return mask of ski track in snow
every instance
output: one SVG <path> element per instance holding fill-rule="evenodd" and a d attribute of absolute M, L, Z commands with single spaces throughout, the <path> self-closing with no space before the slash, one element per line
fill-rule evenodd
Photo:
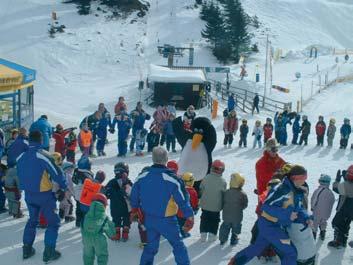
<path fill-rule="evenodd" d="M 36 83 L 36 114 L 47 113 L 53 125 L 60 121 L 68 126 L 77 125 L 83 116 L 95 109 L 99 101 L 105 102 L 111 111 L 119 95 L 126 96 L 130 110 L 138 100 L 137 81 L 146 75 L 148 63 L 164 64 L 166 59 L 158 56 L 156 46 L 164 43 L 187 46 L 194 42 L 196 65 L 217 65 L 200 34 L 203 23 L 197 16 L 198 10 L 184 8 L 192 5 L 195 0 L 150 0 L 151 8 L 147 16 L 130 25 L 130 22 L 136 16 L 132 15 L 125 21 L 105 21 L 102 14 L 77 17 L 75 5 L 54 4 L 52 0 L 0 0 L 0 36 L 7 36 L 0 41 L 0 56 L 38 69 L 38 79 Z M 312 44 L 320 44 L 324 47 L 353 47 L 351 17 L 353 6 L 350 0 L 244 0 L 244 6 L 251 15 L 256 14 L 265 27 L 270 28 L 273 45 L 287 50 L 301 50 Z M 288 146 L 280 148 L 280 153 L 287 161 L 304 165 L 308 169 L 310 190 L 315 190 L 320 173 L 326 173 L 334 177 L 337 169 L 344 169 L 353 162 L 353 150 L 338 150 L 339 136 L 337 132 L 333 149 L 316 147 L 314 128 L 318 115 L 323 114 L 327 122 L 330 117 L 336 118 L 338 130 L 344 117 L 353 117 L 352 96 L 352 83 L 334 86 L 315 97 L 303 110 L 313 125 L 308 147 Z M 196 221 L 191 237 L 185 240 L 192 264 L 226 265 L 231 256 L 248 244 L 250 237 L 250 231 L 256 217 L 254 212 L 258 199 L 252 192 L 255 187 L 255 162 L 261 156 L 262 150 L 249 148 L 245 149 L 224 149 L 222 144 L 223 136 L 221 110 L 218 118 L 212 122 L 218 131 L 218 144 L 213 153 L 214 158 L 223 159 L 226 164 L 225 177 L 228 181 L 231 173 L 240 171 L 246 178 L 245 190 L 249 198 L 249 205 L 244 214 L 243 227 L 239 245 L 219 247 L 218 243 L 199 243 L 199 214 Z M 302 70 L 305 99 L 310 93 L 308 87 L 319 63 L 321 71 L 334 66 L 334 57 L 326 55 L 305 65 L 303 55 L 274 64 L 274 82 L 290 87 L 291 93 L 287 95 L 272 91 L 271 97 L 286 100 L 298 100 L 300 84 L 293 82 L 295 71 Z M 0 217 L 0 264 L 41 264 L 44 232 L 39 229 L 35 245 L 37 253 L 31 260 L 21 261 L 22 235 L 26 219 L 14 220 L 3 213 Z M 62 224 L 57 247 L 64 255 L 54 264 L 82 264 L 82 244 L 80 238 L 80 231 L 71 224 Z M 131 232 L 131 239 L 125 243 L 109 242 L 110 264 L 136 265 L 142 252 L 137 246 L 139 239 L 135 223 Z M 347 265 L 353 262 L 352 249 L 329 250 L 325 244 L 334 237 L 330 225 L 326 241 L 317 243 L 319 265 Z M 108 157 L 94 159 L 94 171 L 103 168 L 109 179 L 113 177 L 113 166 L 117 161 L 115 136 L 110 135 L 110 142 L 107 148 Z M 66 25 L 66 33 L 56 35 L 56 39 L 48 39 L 47 34 L 50 13 L 53 9 L 57 10 L 60 22 Z M 142 168 L 152 162 L 150 154 L 138 159 L 131 154 L 124 160 L 130 164 L 130 176 L 133 180 Z M 169 244 L 163 238 L 155 264 L 166 265 L 175 264 Z M 260 73 L 263 73 L 264 53 L 260 54 L 248 66 L 248 75 L 253 75 L 256 64 L 260 64 Z M 248 118 L 250 131 L 256 119 L 266 120 L 265 112 L 253 117 L 239 112 L 240 118 Z M 186 53 L 183 58 L 178 58 L 178 65 L 187 64 L 188 58 Z M 343 65 L 340 61 L 340 65 L 348 73 L 352 72 L 352 64 Z M 258 35 L 260 50 L 264 47 L 264 35 Z M 232 76 L 238 76 L 238 66 L 232 66 Z M 142 45 L 143 53 L 134 48 L 138 42 Z M 208 110 L 202 110 L 198 114 L 210 117 Z M 177 154 L 171 154 L 171 159 L 178 159 L 180 147 Z M 261 263 L 255 260 L 248 264 L 256 265 Z M 147 111 L 152 114 L 153 109 L 146 107 Z M 253 139 L 248 136 L 250 147 Z M 289 139 L 291 139 L 291 129 L 289 128 Z M 143 91 L 144 96 L 149 92 Z"/>

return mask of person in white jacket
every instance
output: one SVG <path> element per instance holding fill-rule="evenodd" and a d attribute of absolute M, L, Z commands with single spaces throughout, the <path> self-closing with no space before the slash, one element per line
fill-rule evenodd
<path fill-rule="evenodd" d="M 256 147 L 257 144 L 259 148 L 262 148 L 262 144 L 261 140 L 263 133 L 263 129 L 261 125 L 261 121 L 257 120 L 255 123 L 255 124 L 252 135 L 254 136 L 253 148 L 257 148 Z"/>

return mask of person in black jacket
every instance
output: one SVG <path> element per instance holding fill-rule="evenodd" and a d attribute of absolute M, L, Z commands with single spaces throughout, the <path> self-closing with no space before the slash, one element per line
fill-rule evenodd
<path fill-rule="evenodd" d="M 307 145 L 308 143 L 308 137 L 310 133 L 311 125 L 312 124 L 308 121 L 308 117 L 305 115 L 303 115 L 302 117 L 303 123 L 302 121 L 302 125 L 300 129 L 301 135 L 299 143 L 299 145 L 302 145 L 304 141 L 304 145 Z"/>
<path fill-rule="evenodd" d="M 254 99 L 253 99 L 252 114 L 253 115 L 255 110 L 256 108 L 256 110 L 259 115 L 259 101 L 260 101 L 258 93 L 256 93 Z"/>
<path fill-rule="evenodd" d="M 247 124 L 247 120 L 245 119 L 242 120 L 242 126 L 241 124 L 239 131 L 240 129 L 240 136 L 239 147 L 242 147 L 243 144 L 245 148 L 246 146 L 247 148 L 247 137 L 249 130 L 249 128 Z"/>
<path fill-rule="evenodd" d="M 105 188 L 105 194 L 110 201 L 110 209 L 112 218 L 116 228 L 116 236 L 112 238 L 115 241 L 119 241 L 122 237 L 122 241 L 126 242 L 128 240 L 130 225 L 130 219 L 129 219 L 131 208 L 129 201 L 132 184 L 131 180 L 128 178 L 129 172 L 129 167 L 127 163 L 123 162 L 118 162 L 114 168 L 115 178 L 109 181 Z"/>
<path fill-rule="evenodd" d="M 147 150 L 148 152 L 152 152 L 153 148 L 159 145 L 160 138 L 160 134 L 159 133 L 156 126 L 153 126 L 150 130 L 150 131 L 147 136 Z"/>

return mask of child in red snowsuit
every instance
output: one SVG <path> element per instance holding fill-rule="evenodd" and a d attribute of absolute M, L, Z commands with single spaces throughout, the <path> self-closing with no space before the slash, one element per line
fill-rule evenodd
<path fill-rule="evenodd" d="M 263 127 L 264 138 L 264 142 L 266 145 L 267 140 L 271 138 L 273 133 L 273 126 L 271 122 L 272 122 L 272 119 L 267 117 L 266 122 Z"/>
<path fill-rule="evenodd" d="M 191 206 L 195 214 L 198 210 L 198 203 L 199 205 L 198 195 L 196 191 L 193 186 L 195 181 L 195 179 L 192 173 L 188 172 L 187 172 L 183 174 L 182 178 L 185 184 L 187 192 L 188 192 L 190 198 L 189 198 Z M 178 221 L 180 229 L 181 237 L 186 238 L 190 236 L 190 234 L 186 232 L 182 229 L 184 226 L 186 220 L 183 215 L 181 211 L 179 210 L 177 214 Z"/>
<path fill-rule="evenodd" d="M 66 155 L 66 148 L 67 148 L 65 144 L 65 137 L 69 134 L 75 129 L 76 129 L 75 127 L 66 129 L 65 130 L 61 124 L 57 124 L 56 127 L 56 129 L 53 134 L 53 138 L 55 139 L 55 152 L 57 152 L 61 154 L 63 160 L 65 159 Z"/>
<path fill-rule="evenodd" d="M 75 164 L 75 154 L 78 142 L 77 139 L 77 137 L 74 131 L 71 131 L 68 137 L 68 140 L 66 144 L 66 150 L 67 148 L 66 155 L 66 159 L 67 161 L 72 163 Z"/>

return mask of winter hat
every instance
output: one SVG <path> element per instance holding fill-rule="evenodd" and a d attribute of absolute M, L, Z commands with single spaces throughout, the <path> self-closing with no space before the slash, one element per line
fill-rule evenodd
<path fill-rule="evenodd" d="M 276 139 L 275 138 L 272 138 L 268 139 L 265 146 L 265 150 L 271 152 L 269 151 L 273 152 L 277 152 L 278 150 L 279 145 Z"/>
<path fill-rule="evenodd" d="M 217 174 L 222 174 L 224 172 L 225 168 L 225 163 L 220 160 L 216 160 L 212 162 L 211 167 L 211 171 Z"/>
<path fill-rule="evenodd" d="M 195 180 L 194 175 L 190 172 L 185 172 L 182 176 L 182 178 L 186 186 L 191 187 L 193 187 Z"/>
<path fill-rule="evenodd" d="M 91 170 L 91 163 L 90 159 L 86 156 L 84 154 L 79 160 L 77 166 L 78 164 L 78 169 L 85 170 Z"/>
<path fill-rule="evenodd" d="M 337 121 L 333 118 L 331 118 L 329 122 L 331 123 L 329 124 L 335 124 L 336 122 Z"/>
<path fill-rule="evenodd" d="M 179 168 L 177 162 L 174 160 L 170 160 L 169 162 L 168 160 L 166 167 L 167 165 L 167 168 L 171 170 L 176 174 L 177 174 Z"/>
<path fill-rule="evenodd" d="M 292 181 L 299 180 L 306 180 L 307 178 L 307 172 L 305 168 L 299 165 L 294 165 L 290 171 L 288 175 L 289 177 Z"/>
<path fill-rule="evenodd" d="M 243 176 L 242 176 L 238 173 L 233 173 L 232 175 L 231 173 L 230 186 L 232 188 L 239 188 L 243 187 L 243 186 L 245 182 L 245 180 Z"/>
<path fill-rule="evenodd" d="M 325 174 L 321 174 L 319 179 L 319 183 L 322 185 L 329 186 L 331 182 L 331 177 L 329 175 Z"/>
<path fill-rule="evenodd" d="M 353 181 L 353 165 L 351 165 L 347 170 L 347 172 L 345 178 L 347 181 Z"/>
<path fill-rule="evenodd" d="M 75 165 L 73 163 L 69 162 L 67 162 L 65 161 L 62 166 L 63 171 L 65 171 L 71 168 L 74 169 L 75 167 Z"/>
<path fill-rule="evenodd" d="M 93 195 L 92 198 L 92 202 L 95 201 L 97 201 L 103 204 L 105 208 L 107 205 L 107 198 L 104 194 L 100 193 L 97 193 Z"/>
<path fill-rule="evenodd" d="M 106 175 L 104 171 L 101 170 L 97 171 L 97 172 L 95 176 L 95 181 L 96 179 L 99 183 L 103 183 L 106 178 Z"/>

